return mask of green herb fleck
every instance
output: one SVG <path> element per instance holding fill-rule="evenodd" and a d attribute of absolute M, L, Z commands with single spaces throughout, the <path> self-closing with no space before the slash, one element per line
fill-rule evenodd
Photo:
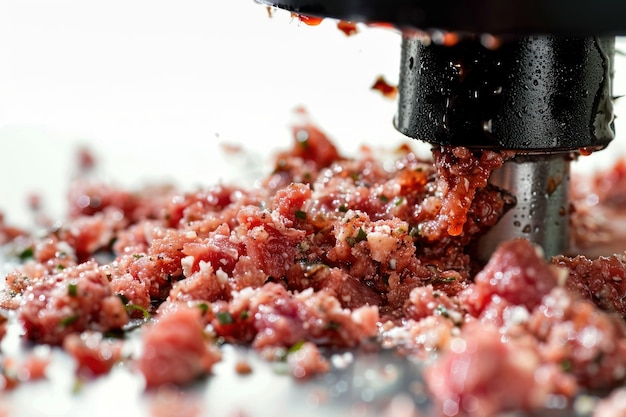
<path fill-rule="evenodd" d="M 234 319 L 230 313 L 226 311 L 221 311 L 223 312 L 219 312 L 215 315 L 218 321 L 221 325 L 229 325 L 234 323 Z"/>
<path fill-rule="evenodd" d="M 79 317 L 78 313 L 73 315 L 69 316 L 62 319 L 59 323 L 60 326 L 63 327 L 67 327 L 78 321 Z"/>
<path fill-rule="evenodd" d="M 360 227 L 358 231 L 356 237 L 350 237 L 352 236 L 346 238 L 346 242 L 350 245 L 349 246 L 353 247 L 358 243 L 362 241 L 367 239 L 367 233 L 361 228 Z"/>
<path fill-rule="evenodd" d="M 451 283 L 457 281 L 457 278 L 452 276 L 448 276 L 450 277 L 438 277 L 433 280 L 437 283 Z"/>
<path fill-rule="evenodd" d="M 132 310 L 134 310 L 142 312 L 144 319 L 148 319 L 150 318 L 150 314 L 146 309 L 139 305 L 133 304 L 126 304 L 125 308 L 128 313 L 131 313 Z"/>
<path fill-rule="evenodd" d="M 295 212 L 295 217 L 301 220 L 306 220 L 307 215 L 305 211 L 298 210 L 296 211 Z"/>
<path fill-rule="evenodd" d="M 204 314 L 208 311 L 209 307 L 207 303 L 199 303 L 198 306 L 203 314 Z"/>
<path fill-rule="evenodd" d="M 71 297 L 76 297 L 78 293 L 78 288 L 77 284 L 73 283 L 69 283 L 68 286 L 68 295 Z"/>
<path fill-rule="evenodd" d="M 387 196 L 383 195 L 379 195 L 379 200 L 383 202 L 384 203 L 388 202 L 389 200 Z"/>
<path fill-rule="evenodd" d="M 339 206 L 338 210 L 343 213 L 347 212 L 348 211 L 348 207 L 344 204 L 343 204 Z"/>
<path fill-rule="evenodd" d="M 26 260 L 34 257 L 34 249 L 31 247 L 29 247 L 25 249 L 17 256 L 22 260 Z"/>
<path fill-rule="evenodd" d="M 560 364 L 562 371 L 567 372 L 571 371 L 572 367 L 572 363 L 569 359 L 565 359 L 561 361 Z"/>
<path fill-rule="evenodd" d="M 301 340 L 297 342 L 288 349 L 287 354 L 295 353 L 296 352 L 300 350 L 304 345 L 306 343 L 305 340 Z"/>
<path fill-rule="evenodd" d="M 399 196 L 398 196 L 394 198 L 394 205 L 397 207 L 401 205 L 404 201 L 404 198 Z"/>
<path fill-rule="evenodd" d="M 242 320 L 246 320 L 250 315 L 249 311 L 247 310 L 245 310 L 240 313 L 240 317 Z"/>
<path fill-rule="evenodd" d="M 65 269 L 65 266 L 61 264 L 58 264 L 56 268 L 57 270 L 61 271 Z"/>
<path fill-rule="evenodd" d="M 77 395 L 81 393 L 84 387 L 84 381 L 80 378 L 77 377 L 74 382 L 71 392 L 73 395 Z"/>
<path fill-rule="evenodd" d="M 440 315 L 443 317 L 448 318 L 449 318 L 449 313 L 446 307 L 445 306 L 440 304 L 440 305 L 437 306 L 435 311 Z"/>
<path fill-rule="evenodd" d="M 337 330 L 341 327 L 340 323 L 334 321 L 330 321 L 325 327 L 326 330 Z"/>
<path fill-rule="evenodd" d="M 142 254 L 133 254 L 133 258 L 138 259 L 144 257 L 144 255 Z"/>

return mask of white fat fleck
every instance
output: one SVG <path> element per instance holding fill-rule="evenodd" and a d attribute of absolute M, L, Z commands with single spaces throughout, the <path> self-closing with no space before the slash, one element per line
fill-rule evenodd
<path fill-rule="evenodd" d="M 506 308 L 503 314 L 503 317 L 507 327 L 513 326 L 521 324 L 525 322 L 529 319 L 530 315 L 528 309 L 524 306 L 513 306 Z"/>
<path fill-rule="evenodd" d="M 383 336 L 393 344 L 396 345 L 408 344 L 410 337 L 406 329 L 399 327 L 394 327 L 384 332 Z"/>
<path fill-rule="evenodd" d="M 595 409 L 598 402 L 598 399 L 592 396 L 588 395 L 580 395 L 575 398 L 573 408 L 577 415 L 587 415 L 591 413 Z"/>
<path fill-rule="evenodd" d="M 313 288 L 309 287 L 299 293 L 298 298 L 303 299 L 309 298 L 309 297 L 313 296 L 314 293 Z"/>
<path fill-rule="evenodd" d="M 218 280 L 221 284 L 223 284 L 227 283 L 228 279 L 229 278 L 227 273 L 225 272 L 224 272 L 221 268 L 216 271 L 216 276 Z"/>
<path fill-rule="evenodd" d="M 567 280 L 569 276 L 569 273 L 567 269 L 555 266 L 554 271 L 556 272 L 557 278 L 557 285 L 561 287 L 565 285 Z"/>
<path fill-rule="evenodd" d="M 590 206 L 594 206 L 598 204 L 599 202 L 599 197 L 597 194 L 593 194 L 593 193 L 586 196 L 585 201 L 586 205 Z"/>
<path fill-rule="evenodd" d="M 389 267 L 391 270 L 395 270 L 397 266 L 397 260 L 395 259 L 391 259 L 389 262 Z"/>
<path fill-rule="evenodd" d="M 57 245 L 58 252 L 62 252 L 69 256 L 70 256 L 75 259 L 75 252 L 73 248 L 66 242 L 64 241 L 60 241 Z"/>
<path fill-rule="evenodd" d="M 269 235 L 267 231 L 262 227 L 255 227 L 250 231 L 250 235 L 254 240 L 265 241 L 269 238 Z"/>
<path fill-rule="evenodd" d="M 377 233 L 389 235 L 392 233 L 391 227 L 389 225 L 385 224 L 377 224 L 379 225 L 375 225 L 375 226 L 372 233 Z"/>
<path fill-rule="evenodd" d="M 185 234 L 185 238 L 189 239 L 193 239 L 197 237 L 197 235 L 195 231 L 187 231 Z"/>
<path fill-rule="evenodd" d="M 339 353 L 331 355 L 331 362 L 334 367 L 338 369 L 343 369 L 347 368 L 351 364 L 352 364 L 354 360 L 354 356 L 352 352 L 346 352 L 341 354 Z"/>
<path fill-rule="evenodd" d="M 467 344 L 465 340 L 457 337 L 453 339 L 452 340 L 450 344 L 450 350 L 455 353 L 460 354 L 460 353 L 464 353 L 467 347 Z"/>
<path fill-rule="evenodd" d="M 597 345 L 600 340 L 602 336 L 601 332 L 594 326 L 586 326 L 579 334 L 578 338 L 581 344 L 586 348 L 592 348 Z"/>
<path fill-rule="evenodd" d="M 234 291 L 232 292 L 233 296 L 233 298 L 237 298 L 250 299 L 255 294 L 256 290 L 256 289 L 251 287 L 247 287 L 238 291 Z"/>
<path fill-rule="evenodd" d="M 448 317 L 452 320 L 453 323 L 458 324 L 462 323 L 463 319 L 463 314 L 455 310 L 448 310 L 447 313 L 448 313 Z"/>
<path fill-rule="evenodd" d="M 192 268 L 195 261 L 194 257 L 190 255 L 185 257 L 181 259 L 181 268 L 182 266 L 184 276 L 188 277 L 190 276 L 192 272 Z"/>

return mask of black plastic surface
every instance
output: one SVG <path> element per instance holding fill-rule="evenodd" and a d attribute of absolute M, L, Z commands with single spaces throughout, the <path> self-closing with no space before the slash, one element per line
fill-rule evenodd
<path fill-rule="evenodd" d="M 547 36 L 523 37 L 505 43 L 497 49 L 491 50 L 482 46 L 479 36 L 467 38 L 452 46 L 422 43 L 419 39 L 406 35 L 403 40 L 403 49 L 400 75 L 399 100 L 396 128 L 407 136 L 443 145 L 534 151 L 576 150 L 580 148 L 604 148 L 614 137 L 611 89 L 611 65 L 614 47 L 614 38 L 571 38 Z"/>
<path fill-rule="evenodd" d="M 401 27 L 412 27 L 422 29 L 441 29 L 479 33 L 552 34 L 575 35 L 613 35 L 626 34 L 626 1 L 618 0 L 463 0 L 256 0 L 262 3 L 272 5 L 302 14 L 359 21 L 393 23 Z"/>

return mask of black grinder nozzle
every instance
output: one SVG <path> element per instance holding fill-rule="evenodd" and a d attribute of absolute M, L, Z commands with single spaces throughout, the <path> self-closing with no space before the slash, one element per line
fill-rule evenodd
<path fill-rule="evenodd" d="M 395 127 L 405 135 L 440 145 L 510 150 L 534 153 L 568 151 L 584 148 L 602 149 L 614 138 L 611 87 L 612 58 L 614 51 L 614 38 L 537 36 L 507 37 L 502 39 L 499 46 L 491 49 L 485 46 L 480 35 L 461 36 L 454 45 L 440 44 L 416 35 L 405 34 L 403 38 L 399 92 L 399 106 Z"/>
<path fill-rule="evenodd" d="M 418 0 L 256 0 L 301 14 L 369 22 L 389 22 L 403 30 L 398 110 L 394 126 L 405 135 L 437 145 L 462 146 L 478 150 L 485 149 L 512 151 L 517 154 L 492 175 L 490 182 L 515 196 L 518 202 L 479 243 L 479 256 L 486 260 L 500 242 L 517 237 L 523 237 L 542 246 L 547 257 L 566 252 L 569 244 L 569 165 L 572 155 L 583 149 L 587 152 L 604 148 L 614 137 L 612 99 L 613 60 L 615 37 L 626 25 L 626 3 L 613 0 L 586 1 L 571 0 L 564 11 L 562 4 L 540 0 L 444 0 L 437 2 Z M 438 36 L 443 31 L 453 31 L 457 35 L 452 43 Z"/>

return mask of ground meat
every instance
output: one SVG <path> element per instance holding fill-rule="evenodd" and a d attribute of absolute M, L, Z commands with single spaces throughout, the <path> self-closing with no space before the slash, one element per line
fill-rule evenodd
<path fill-rule="evenodd" d="M 502 165 L 505 156 L 492 152 L 477 152 L 464 148 L 436 148 L 433 159 L 421 158 L 406 145 L 394 150 L 393 161 L 366 147 L 357 158 L 341 157 L 335 145 L 300 112 L 292 148 L 277 155 L 273 171 L 250 189 L 222 184 L 184 194 L 169 186 L 130 191 L 82 180 L 75 183 L 69 193 L 70 213 L 67 221 L 39 236 L 16 236 L 0 222 L 0 242 L 10 241 L 20 265 L 6 276 L 0 307 L 15 309 L 29 341 L 61 345 L 76 358 L 80 375 L 96 376 L 107 372 L 119 357 L 119 345 L 105 338 L 109 332 L 121 335 L 128 325 L 142 324 L 142 352 L 135 362 L 148 387 L 186 384 L 209 372 L 220 356 L 217 341 L 251 346 L 264 357 L 286 361 L 298 379 L 329 370 L 324 350 L 394 347 L 419 359 L 430 359 L 426 380 L 439 414 L 483 416 L 511 409 L 537 410 L 555 396 L 570 402 L 582 389 L 610 389 L 623 383 L 626 376 L 626 330 L 620 315 L 626 316 L 623 294 L 624 256 L 593 259 L 560 256 L 547 263 L 535 247 L 522 239 L 503 243 L 485 266 L 473 257 L 477 239 L 499 220 L 513 198 L 486 183 L 492 171 Z M 574 192 L 573 226 L 576 237 L 593 228 L 599 237 L 607 228 L 591 208 L 594 198 L 583 201 L 580 190 Z M 617 211 L 625 194 L 597 179 L 588 183 L 597 188 L 596 203 Z M 617 168 L 610 182 L 620 186 L 626 170 Z"/>
<path fill-rule="evenodd" d="M 12 241 L 18 237 L 27 235 L 26 231 L 13 226 L 8 225 L 5 220 L 4 215 L 1 211 L 0 213 L 0 245 L 6 244 Z"/>
<path fill-rule="evenodd" d="M 604 389 L 617 386 L 626 379 L 626 324 L 615 315 L 604 312 L 578 294 L 562 286 L 565 269 L 558 268 L 544 260 L 533 246 L 524 240 L 514 240 L 500 246 L 483 270 L 476 275 L 475 282 L 459 298 L 460 306 L 446 299 L 442 300 L 445 310 L 452 308 L 464 308 L 470 315 L 465 317 L 459 340 L 453 339 L 442 349 L 447 353 L 427 371 L 426 379 L 444 415 L 468 414 L 472 416 L 491 415 L 500 411 L 541 407 L 550 395 L 564 395 L 569 398 L 582 387 L 589 389 Z M 426 301 L 426 306 L 433 306 L 436 302 L 427 290 L 414 291 L 421 297 L 414 301 L 414 311 Z M 516 386 L 513 392 L 508 387 Z"/>
<path fill-rule="evenodd" d="M 143 352 L 137 363 L 138 368 L 145 378 L 148 387 L 154 387 L 166 384 L 185 384 L 210 371 L 214 363 L 218 362 L 222 356 L 216 348 L 208 344 L 200 321 L 201 311 L 198 307 L 188 307 L 181 304 L 164 312 L 162 315 L 158 316 L 155 323 L 146 327 L 142 336 L 143 346 Z"/>
<path fill-rule="evenodd" d="M 7 317 L 2 314 L 0 314 L 0 343 L 6 334 L 8 321 Z"/>
<path fill-rule="evenodd" d="M 17 388 L 20 384 L 40 380 L 46 377 L 46 370 L 51 360 L 49 352 L 41 354 L 30 353 L 25 357 L 18 360 L 6 357 L 0 365 L 0 398 L 3 392 Z"/>
<path fill-rule="evenodd" d="M 504 342 L 501 334 L 497 327 L 474 322 L 464 326 L 462 336 L 451 341 L 449 349 L 443 357 L 425 371 L 425 377 L 429 388 L 437 400 L 441 414 L 447 416 L 465 415 L 474 416 L 492 416 L 499 412 L 509 410 L 532 410 L 544 405 L 550 394 L 561 392 L 558 370 L 551 369 L 551 364 L 545 370 L 538 352 L 532 346 L 528 346 L 524 343 Z M 542 378 L 538 384 L 540 374 Z"/>
<path fill-rule="evenodd" d="M 544 261 L 542 255 L 537 248 L 532 246 L 528 241 L 519 239 L 503 243 L 491 257 L 485 268 L 476 275 L 473 285 L 466 292 L 466 301 L 476 313 L 480 314 L 495 295 L 515 305 L 521 305 L 531 310 L 537 306 L 548 292 L 558 284 L 561 271 Z"/>
<path fill-rule="evenodd" d="M 288 354 L 287 359 L 288 364 L 294 377 L 298 379 L 306 379 L 320 373 L 326 373 L 330 369 L 330 365 L 328 361 L 321 353 L 316 345 L 310 342 L 306 342 L 299 346 L 294 350 Z"/>
<path fill-rule="evenodd" d="M 605 310 L 619 313 L 622 317 L 626 318 L 626 301 L 624 297 L 626 290 L 626 262 L 625 255 L 615 255 L 607 257 L 600 257 L 594 260 L 579 256 L 573 258 L 562 256 L 555 257 L 553 263 L 566 267 L 569 271 L 569 276 L 567 282 L 568 287 Z"/>
<path fill-rule="evenodd" d="M 234 293 L 234 297 L 227 310 L 218 306 L 213 324 L 217 334 L 231 341 L 247 341 L 260 350 L 269 347 L 284 347 L 289 348 L 303 341 L 311 341 L 323 345 L 347 347 L 354 347 L 377 334 L 378 311 L 376 307 L 366 306 L 353 310 L 343 309 L 336 298 L 324 290 L 316 292 L 310 289 L 301 293 L 293 294 L 277 283 L 269 283 L 255 291 L 250 288 Z"/>
<path fill-rule="evenodd" d="M 623 209 L 626 193 L 626 158 L 621 158 L 617 163 L 592 174 L 587 173 L 575 175 L 570 183 L 571 205 L 571 243 L 570 254 L 575 255 L 582 254 L 594 258 L 598 256 L 622 252 L 626 244 L 626 214 Z"/>
<path fill-rule="evenodd" d="M 56 345 L 62 343 L 65 336 L 86 330 L 105 331 L 119 329 L 127 323 L 128 317 L 124 306 L 118 297 L 114 295 L 106 276 L 95 262 L 91 261 L 73 267 L 67 268 L 56 274 L 48 276 L 36 281 L 26 288 L 18 312 L 19 321 L 24 325 L 26 339 L 37 342 Z"/>
<path fill-rule="evenodd" d="M 423 228 L 423 234 L 430 240 L 439 240 L 444 230 L 451 236 L 456 236 L 460 235 L 467 220 L 467 216 L 477 189 L 485 187 L 492 171 L 502 165 L 504 161 L 503 156 L 495 152 L 487 151 L 481 152 L 477 155 L 466 148 L 460 147 L 435 149 L 433 153 L 438 173 L 438 187 L 443 196 L 439 211 L 435 220 L 429 221 Z"/>
<path fill-rule="evenodd" d="M 84 332 L 80 334 L 71 334 L 66 337 L 63 342 L 63 348 L 77 361 L 77 368 L 76 372 L 79 378 L 86 380 L 103 375 L 108 373 L 111 369 L 122 357 L 122 342 L 119 340 L 109 339 L 105 339 L 101 333 L 95 332 Z"/>
<path fill-rule="evenodd" d="M 587 388 L 604 389 L 615 386 L 626 380 L 626 324 L 616 315 L 604 313 L 587 300 L 581 300 L 577 294 L 567 292 L 562 288 L 555 288 L 532 313 L 527 323 L 528 329 L 541 344 L 540 352 L 546 362 L 559 364 L 567 373 L 575 376 L 579 384 Z"/>

